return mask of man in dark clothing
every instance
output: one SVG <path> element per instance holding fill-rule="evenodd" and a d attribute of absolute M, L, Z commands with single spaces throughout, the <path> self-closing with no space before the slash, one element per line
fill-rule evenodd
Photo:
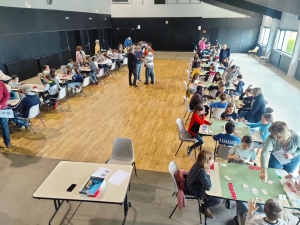
<path fill-rule="evenodd" d="M 206 96 L 203 92 L 203 87 L 201 86 L 197 86 L 197 90 L 194 94 L 190 101 L 190 102 L 189 106 L 191 110 L 194 110 L 195 106 L 200 103 L 201 104 L 203 105 L 206 101 L 208 99 L 217 99 L 211 96 L 207 95 Z M 209 107 L 206 105 L 204 105 L 205 109 L 205 116 L 207 115 L 209 111 Z"/>
<path fill-rule="evenodd" d="M 219 62 L 222 63 L 223 59 L 228 58 L 229 61 L 230 55 L 230 49 L 226 47 L 228 46 L 225 44 L 222 46 L 222 48 L 219 55 Z"/>
<path fill-rule="evenodd" d="M 133 52 L 133 48 L 129 48 L 128 53 L 129 51 L 128 56 L 128 61 L 129 77 L 129 84 L 130 86 L 139 87 L 136 84 L 137 76 L 137 72 L 136 70 L 137 66 L 137 62 L 138 60 Z M 131 77 L 133 73 L 134 79 L 132 84 L 132 80 Z"/>
<path fill-rule="evenodd" d="M 31 89 L 29 85 L 24 84 L 24 85 L 21 86 L 22 92 L 26 96 L 15 106 L 11 107 L 12 109 L 13 110 L 17 112 L 16 114 L 15 112 L 14 118 L 12 118 L 9 120 L 15 122 L 20 129 L 24 129 L 29 125 L 27 121 L 19 119 L 18 120 L 19 117 L 26 118 L 28 117 L 30 108 L 33 106 L 40 104 L 40 100 L 38 96 L 34 93 L 31 92 Z"/>

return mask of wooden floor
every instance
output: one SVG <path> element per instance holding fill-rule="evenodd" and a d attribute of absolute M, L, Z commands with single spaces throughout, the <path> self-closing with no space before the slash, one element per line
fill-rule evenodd
<path fill-rule="evenodd" d="M 183 116 L 186 110 L 183 104 L 184 87 L 183 82 L 186 78 L 186 70 L 188 66 L 188 60 L 168 59 L 155 59 L 155 66 L 156 84 L 147 86 L 140 82 L 138 88 L 129 87 L 128 82 L 127 67 L 124 72 L 117 71 L 117 78 L 108 78 L 105 86 L 91 87 L 93 93 L 85 97 L 79 95 L 68 99 L 71 108 L 62 113 L 59 109 L 49 112 L 42 112 L 41 116 L 47 128 L 43 127 L 41 122 L 37 119 L 32 120 L 33 127 L 39 133 L 35 134 L 27 129 L 19 133 L 15 130 L 11 136 L 11 141 L 14 147 L 10 149 L 0 149 L 6 152 L 75 161 L 94 162 L 104 163 L 109 159 L 114 139 L 118 137 L 128 137 L 133 139 L 136 163 L 138 169 L 166 172 L 170 161 L 175 160 L 179 167 L 187 169 L 195 162 L 193 157 L 187 156 L 186 150 L 187 144 L 183 144 L 176 158 L 174 155 L 179 145 L 177 127 L 175 119 Z M 211 137 L 206 137 L 203 149 L 212 150 L 214 145 Z M 142 80 L 145 80 L 143 67 Z"/>

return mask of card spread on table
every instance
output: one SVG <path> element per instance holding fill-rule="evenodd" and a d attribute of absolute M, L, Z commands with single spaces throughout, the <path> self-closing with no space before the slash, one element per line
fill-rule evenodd
<path fill-rule="evenodd" d="M 256 188 L 252 188 L 252 193 L 254 194 L 258 194 L 258 190 Z"/>
<path fill-rule="evenodd" d="M 234 183 L 230 182 L 229 181 L 228 186 L 232 199 L 237 200 L 237 196 L 233 186 L 233 184 Z"/>
<path fill-rule="evenodd" d="M 231 180 L 229 176 L 225 175 L 227 176 L 224 176 L 226 180 Z"/>
<path fill-rule="evenodd" d="M 249 169 L 254 170 L 260 170 L 262 168 L 258 166 L 249 166 Z"/>
<path fill-rule="evenodd" d="M 266 195 L 269 193 L 264 189 L 261 189 L 262 193 Z"/>

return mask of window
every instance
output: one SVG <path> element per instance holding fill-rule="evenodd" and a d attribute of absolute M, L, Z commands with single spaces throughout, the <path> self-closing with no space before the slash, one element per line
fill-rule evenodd
<path fill-rule="evenodd" d="M 293 31 L 283 30 L 278 30 L 276 37 L 274 48 L 276 50 L 284 52 L 289 54 L 293 54 L 294 49 L 296 41 L 297 36 L 297 32 Z"/>
<path fill-rule="evenodd" d="M 260 40 L 260 44 L 263 45 L 267 45 L 268 43 L 269 36 L 270 32 L 270 28 L 268 28 L 264 27 L 262 31 L 261 39 Z"/>

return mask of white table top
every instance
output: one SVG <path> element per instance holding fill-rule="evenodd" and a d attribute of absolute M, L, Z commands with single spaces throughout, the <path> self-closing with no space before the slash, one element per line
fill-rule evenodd
<path fill-rule="evenodd" d="M 56 75 L 58 76 L 60 80 L 72 80 L 72 76 L 74 75 L 59 74 Z"/>
<path fill-rule="evenodd" d="M 111 176 L 119 170 L 125 171 L 131 174 L 133 166 L 129 165 L 105 164 L 96 163 L 74 162 L 65 161 L 61 161 L 54 169 L 50 174 L 35 192 L 33 195 L 33 198 L 44 199 L 59 199 L 63 200 L 84 201 L 96 202 L 113 203 L 122 204 L 124 201 L 126 195 L 130 180 L 130 176 L 125 179 L 121 185 L 117 185 L 113 184 L 108 181 Z M 79 191 L 93 173 L 101 167 L 112 169 L 112 170 L 106 179 L 103 185 L 100 190 L 101 190 L 97 197 L 88 197 L 79 193 Z M 73 184 L 77 185 L 72 192 L 65 191 Z"/>
<path fill-rule="evenodd" d="M 84 72 L 85 71 L 90 72 L 92 70 L 88 67 L 81 67 L 80 70 Z"/>
<path fill-rule="evenodd" d="M 206 194 L 209 195 L 214 196 L 218 196 L 222 197 L 223 196 L 221 186 L 220 177 L 219 168 L 219 164 L 218 162 L 214 162 L 214 170 L 210 170 L 210 175 L 212 186 L 212 188 L 208 191 L 206 191 Z"/>

